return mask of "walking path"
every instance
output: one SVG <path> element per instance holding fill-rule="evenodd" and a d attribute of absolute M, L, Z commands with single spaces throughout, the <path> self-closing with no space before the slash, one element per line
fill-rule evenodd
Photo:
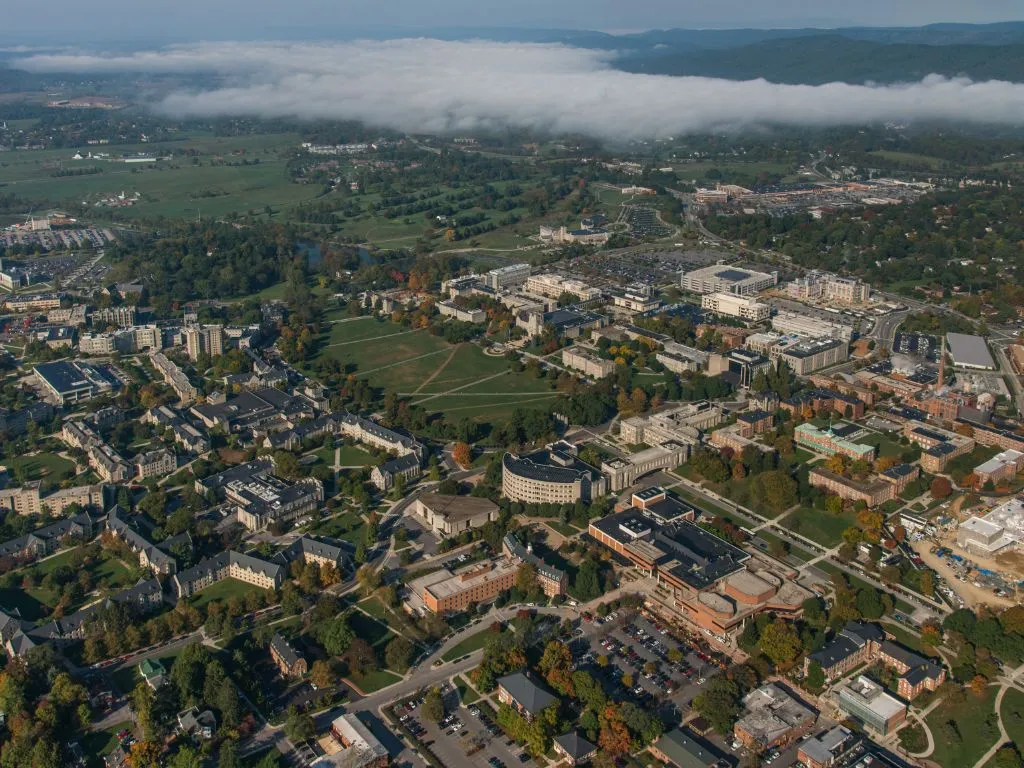
<path fill-rule="evenodd" d="M 420 329 L 416 329 L 398 332 L 396 333 L 373 337 L 366 339 L 359 339 L 328 344 L 323 348 L 330 348 L 363 343 L 401 336 L 419 332 L 423 330 L 421 327 Z"/>
<path fill-rule="evenodd" d="M 452 349 L 448 357 L 429 377 L 422 382 L 412 394 L 414 395 L 420 393 L 422 389 L 433 381 L 447 366 L 452 360 L 462 345 L 455 345 Z"/>
<path fill-rule="evenodd" d="M 420 405 L 431 400 L 453 394 L 460 391 L 508 374 L 507 369 L 498 373 L 492 375 L 440 393 L 429 394 L 422 399 L 411 404 L 413 405 Z"/>

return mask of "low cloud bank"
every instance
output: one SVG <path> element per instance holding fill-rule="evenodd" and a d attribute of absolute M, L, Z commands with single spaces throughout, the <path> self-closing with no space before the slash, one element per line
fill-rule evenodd
<path fill-rule="evenodd" d="M 160 113 L 182 117 L 250 116 L 266 118 L 355 119 L 408 132 L 433 133 L 468 131 L 508 126 L 581 133 L 608 139 L 648 138 L 764 125 L 825 126 L 884 122 L 943 121 L 1004 124 L 1024 124 L 1024 84 L 930 76 L 918 82 L 881 86 L 834 83 L 813 86 L 695 77 L 677 77 L 635 74 L 614 70 L 610 53 L 558 45 L 402 39 L 331 44 L 211 43 L 173 47 L 124 55 L 36 55 L 18 59 L 17 66 L 34 72 L 211 74 L 215 85 L 203 90 L 174 92 L 153 106 Z"/>

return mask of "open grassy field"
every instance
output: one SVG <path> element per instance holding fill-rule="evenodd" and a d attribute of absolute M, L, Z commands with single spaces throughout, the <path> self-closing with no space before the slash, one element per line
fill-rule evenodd
<path fill-rule="evenodd" d="M 349 675 L 349 679 L 365 693 L 371 693 L 398 682 L 403 678 L 387 670 L 376 670 L 361 676 Z"/>
<path fill-rule="evenodd" d="M 482 648 L 490 638 L 495 636 L 488 626 L 478 632 L 469 636 L 462 640 L 441 656 L 443 661 L 449 662 Z"/>
<path fill-rule="evenodd" d="M 356 512 L 347 512 L 319 522 L 313 527 L 311 533 L 325 537 L 343 539 L 355 544 L 362 540 L 365 535 L 366 524 L 362 517 Z"/>
<path fill-rule="evenodd" d="M 121 214 L 144 216 L 195 217 L 200 210 L 204 216 L 220 216 L 235 212 L 244 214 L 251 209 L 261 212 L 268 205 L 276 209 L 287 208 L 316 197 L 320 190 L 319 186 L 292 184 L 286 172 L 287 158 L 299 141 L 298 135 L 285 133 L 234 137 L 194 136 L 177 143 L 106 146 L 102 150 L 112 155 L 143 153 L 148 156 L 172 156 L 158 163 L 129 165 L 111 160 L 71 160 L 74 150 L 17 151 L 5 153 L 0 166 L 0 183 L 7 183 L 8 190 L 26 198 L 47 200 L 74 213 L 82 211 L 82 203 L 124 192 L 129 196 L 138 192 L 143 198 L 132 207 L 118 209 Z M 104 172 L 90 175 L 54 177 L 54 173 L 88 167 L 102 168 Z M 103 219 L 106 208 L 89 205 L 90 216 Z M 186 150 L 202 153 L 194 159 L 183 157 Z"/>
<path fill-rule="evenodd" d="M 999 738 L 998 728 L 989 718 L 994 715 L 993 708 L 997 687 L 991 686 L 986 689 L 986 695 L 980 698 L 968 691 L 965 701 L 950 703 L 947 699 L 928 715 L 926 720 L 935 740 L 935 748 L 929 759 L 936 764 L 944 766 L 973 766 Z"/>
<path fill-rule="evenodd" d="M 201 608 L 214 601 L 226 601 L 234 597 L 244 598 L 248 593 L 263 591 L 257 586 L 231 578 L 226 578 L 202 590 L 191 598 L 192 604 L 197 608 Z"/>
<path fill-rule="evenodd" d="M 26 590 L 15 588 L 0 590 L 0 605 L 18 609 L 25 621 L 38 621 L 50 612 L 47 610 L 56 606 L 60 598 L 60 592 L 40 585 Z M 125 565 L 113 556 L 100 560 L 89 568 L 95 589 L 101 594 L 105 595 L 131 586 L 131 573 Z M 27 574 L 31 573 L 42 579 L 61 566 L 68 566 L 76 550 L 70 549 L 27 568 L 23 572 Z M 85 604 L 97 600 L 96 595 L 89 595 L 83 600 L 68 607 L 68 614 Z"/>
<path fill-rule="evenodd" d="M 1003 723 L 1009 737 L 1018 745 L 1024 745 L 1024 692 L 1009 687 L 1003 698 L 1001 705 L 1001 712 Z"/>
<path fill-rule="evenodd" d="M 842 542 L 842 532 L 847 528 L 856 525 L 855 514 L 851 512 L 844 512 L 838 515 L 828 512 L 807 507 L 800 507 L 782 520 L 780 524 L 782 527 L 799 534 L 826 547 L 832 547 Z"/>
<path fill-rule="evenodd" d="M 366 317 L 334 324 L 323 334 L 317 356 L 333 358 L 352 368 L 357 376 L 364 376 L 375 386 L 407 397 L 430 412 L 438 412 L 494 422 L 507 418 L 516 407 L 532 407 L 550 404 L 557 396 L 547 379 L 537 379 L 527 372 L 513 373 L 504 358 L 485 355 L 479 346 L 469 343 L 453 345 L 422 330 L 413 331 L 391 321 Z"/>
<path fill-rule="evenodd" d="M 17 477 L 19 472 L 23 472 L 26 480 L 32 481 L 46 479 L 58 483 L 76 474 L 76 465 L 71 461 L 59 455 L 52 453 L 40 453 L 38 454 L 13 457 L 5 461 L 9 472 L 12 477 Z"/>

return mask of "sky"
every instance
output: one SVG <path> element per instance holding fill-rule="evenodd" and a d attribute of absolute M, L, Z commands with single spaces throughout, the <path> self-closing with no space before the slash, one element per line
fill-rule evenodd
<path fill-rule="evenodd" d="M 290 0 L 173 0 L 164 3 L 152 0 L 56 0 L 4 0 L 0 38 L 5 44 L 78 41 L 99 42 L 114 40 L 193 41 L 203 39 L 245 39 L 360 34 L 360 30 L 390 28 L 492 27 L 573 28 L 612 31 L 635 31 L 654 28 L 845 26 L 914 26 L 938 22 L 983 23 L 1022 19 L 1024 10 L 1021 0 L 835 0 L 636 0 L 626 3 L 621 0 Z"/>

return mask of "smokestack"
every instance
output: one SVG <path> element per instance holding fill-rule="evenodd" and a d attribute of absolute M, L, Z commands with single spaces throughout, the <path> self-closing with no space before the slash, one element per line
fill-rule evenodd
<path fill-rule="evenodd" d="M 945 375 L 945 336 L 942 335 L 940 343 L 940 355 L 938 375 L 934 390 L 937 394 L 943 388 Z"/>

